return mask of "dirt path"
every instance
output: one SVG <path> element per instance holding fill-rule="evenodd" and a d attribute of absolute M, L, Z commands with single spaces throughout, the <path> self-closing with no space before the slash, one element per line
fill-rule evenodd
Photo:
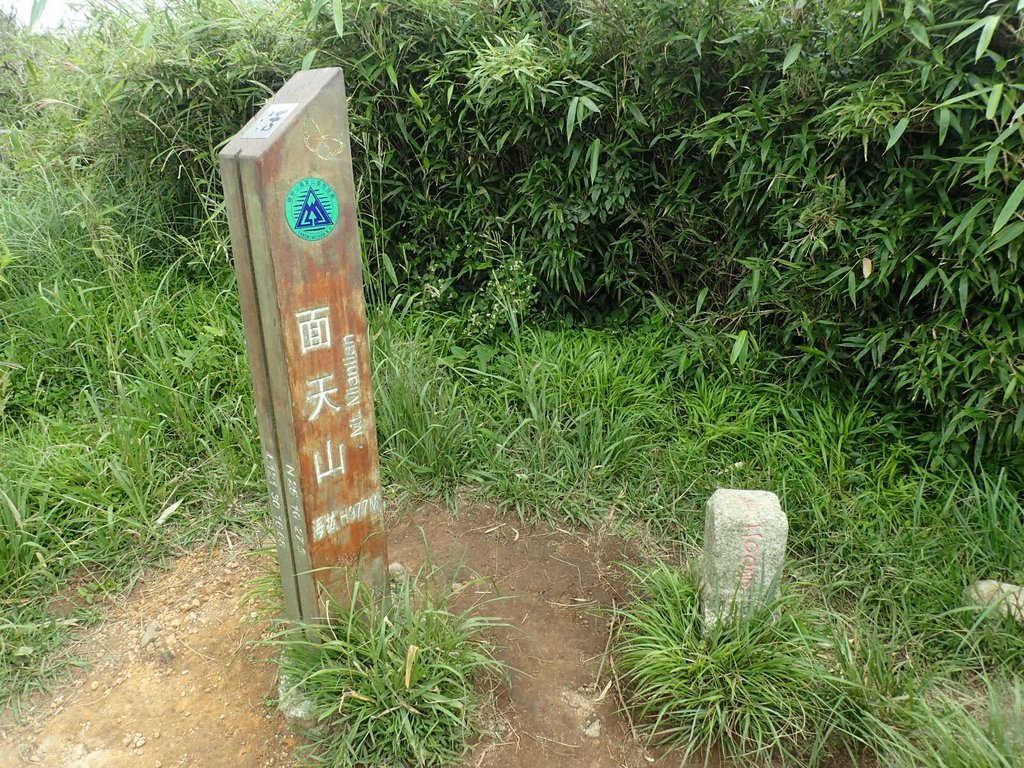
<path fill-rule="evenodd" d="M 298 764 L 292 752 L 302 739 L 292 733 L 273 704 L 277 694 L 277 669 L 272 648 L 252 642 L 268 637 L 269 625 L 244 598 L 274 563 L 231 541 L 211 552 L 201 551 L 180 558 L 167 570 L 152 569 L 104 623 L 82 635 L 80 654 L 89 664 L 27 710 L 20 725 L 0 718 L 0 766 L 42 765 L 51 768 L 169 768 L 180 765 L 201 768 L 281 768 Z M 489 604 L 484 611 L 511 625 L 493 637 L 501 647 L 499 657 L 513 669 L 510 686 L 500 690 L 487 722 L 488 734 L 464 761 L 467 768 L 636 768 L 677 764 L 637 746 L 618 711 L 605 660 L 609 624 L 600 610 L 621 597 L 623 578 L 616 562 L 626 559 L 623 541 L 611 536 L 524 526 L 485 507 L 463 508 L 456 517 L 433 506 L 406 512 L 389 537 L 391 559 L 415 570 L 424 561 L 424 534 L 434 563 L 447 569 L 456 590 L 465 589 L 465 600 L 500 596 L 506 598 Z"/>

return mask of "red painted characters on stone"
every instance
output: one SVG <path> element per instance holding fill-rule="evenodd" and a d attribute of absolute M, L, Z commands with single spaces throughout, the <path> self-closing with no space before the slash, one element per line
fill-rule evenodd
<path fill-rule="evenodd" d="M 742 590 L 746 591 L 750 589 L 754 581 L 762 546 L 763 535 L 760 524 L 743 524 L 742 548 L 743 552 L 740 559 L 740 585 Z"/>

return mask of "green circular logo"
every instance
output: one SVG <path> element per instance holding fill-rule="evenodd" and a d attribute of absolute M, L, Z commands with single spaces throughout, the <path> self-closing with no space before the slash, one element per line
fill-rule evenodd
<path fill-rule="evenodd" d="M 285 215 L 290 228 L 299 237 L 309 241 L 320 240 L 332 232 L 338 219 L 339 207 L 337 195 L 328 183 L 318 178 L 305 178 L 296 183 L 288 193 L 285 203 Z"/>

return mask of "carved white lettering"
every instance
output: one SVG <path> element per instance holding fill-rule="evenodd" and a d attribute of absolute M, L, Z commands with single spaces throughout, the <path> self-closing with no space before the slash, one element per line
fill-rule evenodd
<path fill-rule="evenodd" d="M 382 496 L 379 492 L 346 507 L 336 508 L 314 519 L 312 525 L 313 539 L 318 542 L 337 533 L 345 526 L 370 518 L 376 519 L 383 513 L 384 507 Z"/>
<path fill-rule="evenodd" d="M 313 457 L 318 486 L 326 479 L 332 476 L 345 473 L 345 444 L 333 445 L 329 438 L 326 442 L 326 463 L 321 457 L 321 452 L 315 452 Z"/>
<path fill-rule="evenodd" d="M 321 307 L 296 313 L 300 338 L 300 347 L 302 354 L 319 349 L 329 349 L 331 345 L 331 336 L 328 307 Z"/>

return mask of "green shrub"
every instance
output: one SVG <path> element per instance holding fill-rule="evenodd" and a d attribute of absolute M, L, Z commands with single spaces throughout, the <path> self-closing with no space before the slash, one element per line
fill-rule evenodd
<path fill-rule="evenodd" d="M 146 205 L 139 224 L 160 236 L 221 228 L 215 151 L 298 67 L 343 65 L 347 75 L 353 145 L 369 264 L 378 296 L 415 293 L 436 306 L 470 305 L 484 330 L 504 322 L 500 307 L 598 320 L 638 311 L 653 294 L 677 306 L 680 318 L 712 323 L 735 338 L 736 362 L 754 347 L 775 358 L 778 375 L 815 383 L 826 377 L 855 378 L 863 388 L 931 411 L 933 443 L 974 459 L 1013 460 L 1024 431 L 1024 290 L 1018 277 L 1024 240 L 1021 15 L 1014 0 L 996 0 L 980 10 L 959 0 L 925 0 L 886 10 L 879 0 L 842 0 L 832 3 L 644 0 L 574 3 L 398 0 L 318 2 L 276 11 L 254 5 L 170 3 L 165 10 L 135 17 L 114 3 L 81 41 L 91 60 L 78 62 L 94 86 L 81 90 L 79 161 L 101 167 Z"/>

